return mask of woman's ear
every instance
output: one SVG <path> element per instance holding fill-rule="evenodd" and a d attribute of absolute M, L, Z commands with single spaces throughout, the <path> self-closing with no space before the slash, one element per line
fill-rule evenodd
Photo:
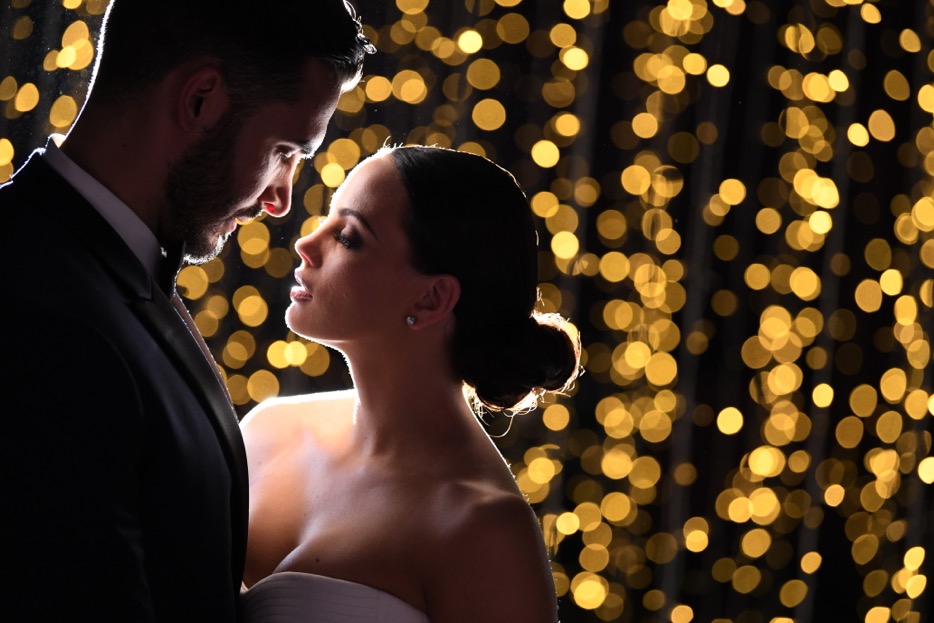
<path fill-rule="evenodd" d="M 223 117 L 227 112 L 230 104 L 228 89 L 223 74 L 217 64 L 209 62 L 202 62 L 195 65 L 187 66 L 183 71 L 177 94 L 177 109 L 179 126 L 186 132 L 201 134 L 212 129 Z"/>
<path fill-rule="evenodd" d="M 426 283 L 421 296 L 415 303 L 413 312 L 416 322 L 410 326 L 414 329 L 429 327 L 444 321 L 453 315 L 453 310 L 460 298 L 461 290 L 459 281 L 451 275 L 442 274 L 426 276 Z"/>

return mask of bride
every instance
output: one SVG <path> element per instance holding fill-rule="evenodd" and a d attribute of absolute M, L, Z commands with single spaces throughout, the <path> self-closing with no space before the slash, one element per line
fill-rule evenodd
<path fill-rule="evenodd" d="M 526 198 L 511 174 L 484 157 L 437 147 L 386 147 L 358 165 L 334 195 L 326 221 L 295 244 L 301 260 L 285 321 L 294 333 L 336 349 L 345 355 L 353 380 L 353 390 L 270 399 L 254 408 L 241 423 L 250 468 L 250 518 L 242 613 L 248 623 L 376 621 L 398 623 L 553 623 L 558 619 L 554 584 L 538 521 L 477 415 L 484 410 L 521 410 L 534 405 L 541 392 L 566 390 L 579 371 L 579 344 L 573 331 L 560 317 L 533 312 L 537 297 L 537 236 Z"/>

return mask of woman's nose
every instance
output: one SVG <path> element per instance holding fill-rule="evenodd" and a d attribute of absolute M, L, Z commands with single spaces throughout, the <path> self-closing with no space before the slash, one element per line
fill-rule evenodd
<path fill-rule="evenodd" d="M 321 260 L 320 240 L 321 236 L 321 228 L 320 224 L 315 230 L 308 234 L 299 238 L 295 244 L 296 251 L 302 260 L 306 263 L 313 266 L 320 266 Z"/>

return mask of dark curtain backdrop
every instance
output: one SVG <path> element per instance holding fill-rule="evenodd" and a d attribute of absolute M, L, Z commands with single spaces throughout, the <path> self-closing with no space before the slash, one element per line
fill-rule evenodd
<path fill-rule="evenodd" d="M 934 51 L 934 3 L 930 0 L 668 0 L 358 0 L 357 7 L 380 53 L 367 59 L 364 82 L 343 98 L 322 150 L 296 175 L 293 212 L 283 220 L 266 218 L 242 227 L 219 260 L 182 271 L 180 285 L 228 380 L 240 415 L 266 396 L 346 387 L 349 381 L 341 356 L 290 334 L 283 323 L 297 236 L 311 229 L 347 170 L 386 142 L 435 144 L 484 153 L 515 173 L 529 197 L 540 229 L 542 309 L 566 314 L 582 334 L 585 372 L 574 391 L 511 421 L 494 418 L 489 425 L 541 521 L 552 554 L 562 622 L 639 621 L 766 623 L 932 621 L 934 553 L 932 318 L 934 302 Z M 6 180 L 52 132 L 67 132 L 84 98 L 104 0 L 5 1 L 0 14 L 0 179 Z M 63 396 L 63 409 L 81 400 Z"/>

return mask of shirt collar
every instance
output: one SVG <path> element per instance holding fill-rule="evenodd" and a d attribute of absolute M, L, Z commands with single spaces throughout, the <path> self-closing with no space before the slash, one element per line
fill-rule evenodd
<path fill-rule="evenodd" d="M 104 217 L 152 275 L 158 275 L 165 254 L 156 237 L 135 212 L 101 183 L 81 168 L 58 148 L 63 136 L 54 134 L 47 144 L 44 156 L 47 163 L 67 181 Z"/>

